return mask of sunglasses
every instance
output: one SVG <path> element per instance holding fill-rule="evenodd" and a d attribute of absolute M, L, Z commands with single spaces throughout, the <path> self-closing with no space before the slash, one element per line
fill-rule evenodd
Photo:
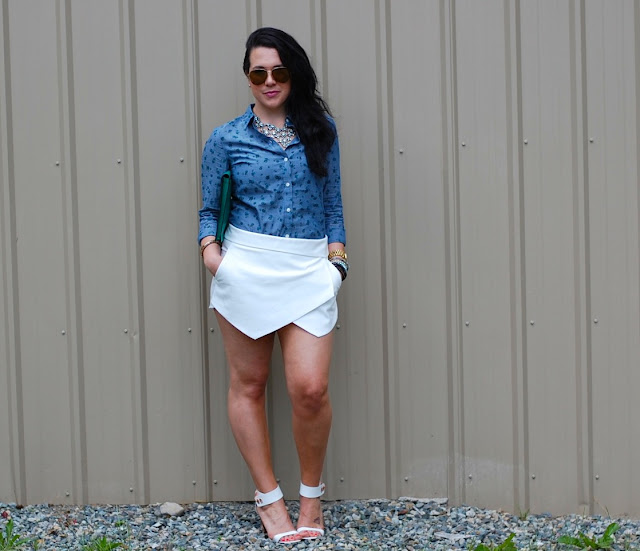
<path fill-rule="evenodd" d="M 274 81 L 278 83 L 285 83 L 289 81 L 291 75 L 287 67 L 277 67 L 269 71 L 265 69 L 255 69 L 249 72 L 248 75 L 251 82 L 255 85 L 260 85 L 265 83 L 269 74 L 270 74 Z"/>

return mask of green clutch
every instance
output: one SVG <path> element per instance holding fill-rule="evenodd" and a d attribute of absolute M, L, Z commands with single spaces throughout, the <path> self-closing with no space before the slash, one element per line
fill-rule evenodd
<path fill-rule="evenodd" d="M 226 171 L 221 177 L 220 198 L 220 206 L 215 239 L 217 243 L 221 244 L 224 240 L 225 232 L 228 226 L 231 207 L 232 191 L 232 183 L 230 171 Z"/>

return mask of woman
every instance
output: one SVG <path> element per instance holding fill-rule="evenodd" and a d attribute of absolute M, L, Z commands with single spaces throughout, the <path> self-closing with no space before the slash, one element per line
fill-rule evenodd
<path fill-rule="evenodd" d="M 199 237 L 204 264 L 213 275 L 210 306 L 215 309 L 223 338 L 230 374 L 228 412 L 232 431 L 256 486 L 256 509 L 270 539 L 284 544 L 323 536 L 324 528 L 320 498 L 325 491 L 321 476 L 332 419 L 328 382 L 334 328 L 337 318 L 336 296 L 348 270 L 342 209 L 338 138 L 328 107 L 317 92 L 317 79 L 304 50 L 290 35 L 275 28 L 260 28 L 247 39 L 243 69 L 255 101 L 243 115 L 215 129 L 204 147 L 202 163 L 202 199 Z M 287 388 L 292 405 L 292 425 L 301 473 L 299 519 L 294 529 L 273 471 L 265 410 L 265 392 L 271 356 L 276 333 L 281 344 Z M 232 171 L 233 197 L 230 222 L 222 245 L 215 240 L 218 213 L 220 180 L 225 170 Z"/>

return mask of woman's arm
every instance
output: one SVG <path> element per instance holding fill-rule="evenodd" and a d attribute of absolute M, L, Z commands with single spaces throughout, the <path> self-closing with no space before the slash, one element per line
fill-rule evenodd
<path fill-rule="evenodd" d="M 216 128 L 207 141 L 203 150 L 201 169 L 202 203 L 202 207 L 199 211 L 199 240 L 202 244 L 203 237 L 215 236 L 216 232 L 219 213 L 221 180 L 222 175 L 228 168 L 228 160 L 221 134 L 220 128 Z"/>
<path fill-rule="evenodd" d="M 343 249 L 346 242 L 346 234 L 344 224 L 341 188 L 340 155 L 338 138 L 336 133 L 336 137 L 327 157 L 327 167 L 328 173 L 325 179 L 323 197 L 324 201 L 325 223 L 325 230 L 328 237 L 329 243 L 334 244 L 341 245 Z"/>

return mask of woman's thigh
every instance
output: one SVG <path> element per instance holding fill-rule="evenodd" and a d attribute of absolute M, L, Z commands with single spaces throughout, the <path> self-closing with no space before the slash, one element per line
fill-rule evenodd
<path fill-rule="evenodd" d="M 278 331 L 279 338 L 282 350 L 287 384 L 290 394 L 294 395 L 299 392 L 323 393 L 328 385 L 330 363 L 333 345 L 333 331 L 322 337 L 317 337 L 300 328 L 294 324 L 290 324 Z"/>
<path fill-rule="evenodd" d="M 270 334 L 255 340 L 241 332 L 216 311 L 218 321 L 222 334 L 227 360 L 229 366 L 231 378 L 230 384 L 233 386 L 238 384 L 264 386 L 269 376 L 269 369 L 274 341 L 274 334 Z"/>

